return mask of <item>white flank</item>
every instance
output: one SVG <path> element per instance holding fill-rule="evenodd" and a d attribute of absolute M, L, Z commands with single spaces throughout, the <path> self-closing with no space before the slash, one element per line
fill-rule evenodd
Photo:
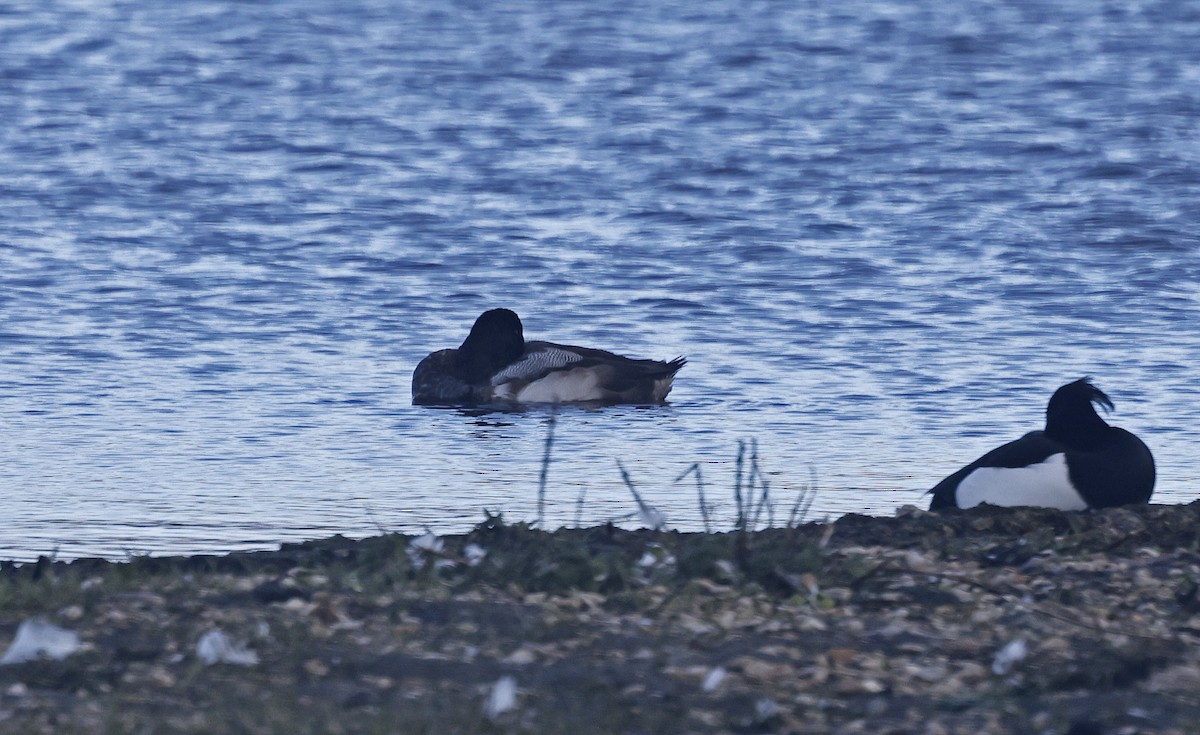
<path fill-rule="evenodd" d="M 557 403 L 600 400 L 604 397 L 596 373 L 587 367 L 553 372 L 522 387 L 512 398 L 520 402 L 535 403 Z M 511 389 L 507 385 L 497 386 L 496 394 L 503 397 L 506 393 L 511 395 Z"/>
<path fill-rule="evenodd" d="M 1017 468 L 988 467 L 976 469 L 960 482 L 956 491 L 957 506 L 961 508 L 971 508 L 983 503 L 1004 507 L 1027 506 L 1055 508 L 1063 510 L 1082 510 L 1088 508 L 1087 504 L 1070 482 L 1064 453 L 1057 453 L 1038 464 Z"/>

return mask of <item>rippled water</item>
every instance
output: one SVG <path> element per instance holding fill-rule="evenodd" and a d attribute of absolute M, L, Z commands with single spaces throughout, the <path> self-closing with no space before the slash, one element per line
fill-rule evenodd
<path fill-rule="evenodd" d="M 689 356 L 667 407 L 561 411 L 548 479 L 547 524 L 637 522 L 615 458 L 676 529 L 701 527 L 694 485 L 674 478 L 698 461 L 727 528 L 737 440 L 755 438 L 782 515 L 814 471 L 820 488 L 810 516 L 891 512 L 985 449 L 1039 425 L 1046 399 L 1057 385 L 1088 373 L 1115 398 L 1114 421 L 1143 435 L 1159 459 L 1158 502 L 1188 502 L 1200 492 L 1200 329 L 1200 10 L 1190 2 L 775 2 L 654 0 L 631 4 L 513 2 L 17 2 L 0 9 L 0 558 L 236 550 L 337 533 L 466 529 L 490 510 L 533 521 L 548 411 L 481 414 L 409 406 L 409 374 L 426 352 L 458 344 L 479 311 L 503 304 L 523 314 L 527 335 L 650 357 Z"/>

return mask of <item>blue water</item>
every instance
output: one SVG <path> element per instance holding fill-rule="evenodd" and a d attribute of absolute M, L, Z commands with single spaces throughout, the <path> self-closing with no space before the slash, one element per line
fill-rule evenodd
<path fill-rule="evenodd" d="M 978 2 L 651 0 L 645 3 L 352 0 L 345 2 L 88 2 L 16 0 L 0 5 L 0 558 L 233 551 L 328 535 L 464 530 L 491 510 L 533 521 L 548 411 L 481 414 L 409 406 L 410 370 L 430 350 L 458 345 L 476 314 L 496 305 L 519 311 L 529 337 L 601 347 L 640 357 L 689 356 L 667 407 L 561 411 L 547 484 L 545 524 L 639 523 L 615 458 L 675 529 L 702 527 L 693 482 L 674 478 L 700 462 L 719 526 L 729 527 L 737 440 L 755 438 L 780 517 L 815 473 L 819 490 L 809 517 L 892 512 L 983 451 L 1039 425 L 1048 395 L 1062 382 L 1092 374 L 1118 406 L 1111 420 L 1144 436 L 1159 460 L 1158 502 L 1188 502 L 1200 492 L 1200 7 L 1191 2 Z"/>

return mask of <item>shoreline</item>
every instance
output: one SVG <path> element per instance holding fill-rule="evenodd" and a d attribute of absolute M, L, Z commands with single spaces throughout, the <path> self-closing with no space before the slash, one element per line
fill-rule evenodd
<path fill-rule="evenodd" d="M 1200 707 L 1200 501 L 1187 505 L 1137 506 L 1088 512 L 989 508 L 934 514 L 908 508 L 896 517 L 845 515 L 833 522 L 744 534 L 630 530 L 609 526 L 541 532 L 491 516 L 469 533 L 434 538 L 390 534 L 354 540 L 339 537 L 225 555 L 149 556 L 118 562 L 102 560 L 0 562 L 0 654 L 8 648 L 22 622 L 37 618 L 78 635 L 82 648 L 64 658 L 0 666 L 0 732 L 559 732 L 1040 733 L 1071 735 L 1193 732 Z M 204 639 L 225 641 L 229 662 L 205 664 Z"/>

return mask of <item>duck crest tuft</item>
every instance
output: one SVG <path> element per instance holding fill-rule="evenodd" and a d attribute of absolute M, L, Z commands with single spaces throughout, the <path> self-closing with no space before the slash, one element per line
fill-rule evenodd
<path fill-rule="evenodd" d="M 1050 437 L 1071 446 L 1085 446 L 1098 440 L 1110 426 L 1096 411 L 1095 405 L 1099 405 L 1110 411 L 1114 408 L 1112 401 L 1104 392 L 1091 383 L 1091 378 L 1085 377 L 1060 387 L 1052 396 L 1047 406 L 1045 434 Z"/>

